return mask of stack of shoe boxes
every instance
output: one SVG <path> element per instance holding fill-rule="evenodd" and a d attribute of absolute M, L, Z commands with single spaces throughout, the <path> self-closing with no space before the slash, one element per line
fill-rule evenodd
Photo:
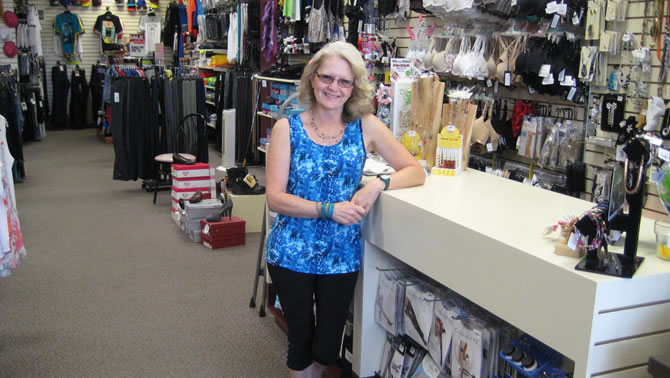
<path fill-rule="evenodd" d="M 205 219 L 201 220 L 201 239 L 203 245 L 211 249 L 215 249 L 246 244 L 245 243 L 245 221 L 239 217 L 233 216 L 224 216 L 217 222 L 210 222 Z"/>
<path fill-rule="evenodd" d="M 179 205 L 179 199 L 189 200 L 197 191 L 201 191 L 204 199 L 212 198 L 210 189 L 212 181 L 212 177 L 209 164 L 203 163 L 197 163 L 189 165 L 172 164 L 172 212 L 177 212 L 180 210 Z"/>
<path fill-rule="evenodd" d="M 206 199 L 196 203 L 191 203 L 188 201 L 184 201 L 184 213 L 181 219 L 181 224 L 180 226 L 185 233 L 190 237 L 192 241 L 199 243 L 201 240 L 201 222 L 207 217 L 217 212 L 221 208 L 222 204 L 218 199 Z"/>

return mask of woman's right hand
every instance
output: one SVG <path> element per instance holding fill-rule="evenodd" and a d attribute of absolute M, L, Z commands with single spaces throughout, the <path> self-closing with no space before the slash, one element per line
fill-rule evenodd
<path fill-rule="evenodd" d="M 333 214 L 332 219 L 337 222 L 344 225 L 352 225 L 360 222 L 364 218 L 365 214 L 365 210 L 364 208 L 349 201 L 344 201 L 335 204 L 334 210 Z"/>

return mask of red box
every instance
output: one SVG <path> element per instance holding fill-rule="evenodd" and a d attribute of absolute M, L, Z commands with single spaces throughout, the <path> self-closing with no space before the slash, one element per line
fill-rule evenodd
<path fill-rule="evenodd" d="M 198 177 L 207 177 L 211 176 L 210 169 L 210 165 L 205 163 L 196 163 L 190 165 L 176 164 L 172 164 L 172 176 L 177 178 Z"/>
<path fill-rule="evenodd" d="M 233 215 L 230 219 L 228 217 L 224 217 L 218 222 L 209 222 L 205 219 L 201 219 L 201 240 L 203 245 L 211 249 L 216 249 L 240 245 L 244 245 L 246 241 L 245 236 L 245 226 L 246 222 L 242 219 Z"/>
<path fill-rule="evenodd" d="M 233 215 L 230 219 L 226 216 L 221 218 L 220 222 L 209 222 L 205 219 L 201 219 L 201 230 L 206 238 L 215 240 L 227 237 L 233 235 L 245 234 L 245 220 Z"/>
<path fill-rule="evenodd" d="M 206 247 L 212 249 L 216 249 L 228 247 L 241 245 L 245 245 L 245 233 L 232 235 L 231 236 L 219 239 L 213 239 L 209 238 L 201 232 L 201 243 Z"/>

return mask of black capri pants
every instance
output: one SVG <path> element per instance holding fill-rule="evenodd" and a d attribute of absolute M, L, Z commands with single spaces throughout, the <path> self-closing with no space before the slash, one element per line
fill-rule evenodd
<path fill-rule="evenodd" d="M 335 365 L 339 353 L 342 334 L 359 272 L 341 274 L 323 275 L 301 273 L 273 265 L 268 264 L 268 269 L 273 283 L 276 287 L 282 309 L 288 325 L 288 350 L 287 365 L 290 369 L 298 371 L 303 370 L 315 362 L 325 366 Z M 314 307 L 316 303 L 316 314 L 314 314 Z"/>

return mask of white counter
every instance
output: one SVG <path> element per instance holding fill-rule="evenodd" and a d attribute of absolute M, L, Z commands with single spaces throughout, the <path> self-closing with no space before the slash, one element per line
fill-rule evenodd
<path fill-rule="evenodd" d="M 361 377 L 370 376 L 379 368 L 384 332 L 374 321 L 374 302 L 379 272 L 374 268 L 387 266 L 396 259 L 420 271 L 562 353 L 575 362 L 575 378 L 624 368 L 614 376 L 647 376 L 645 364 L 650 356 L 670 351 L 670 262 L 657 258 L 652 220 L 642 219 L 638 255 L 646 258 L 632 279 L 624 279 L 574 270 L 577 259 L 555 255 L 553 251 L 556 239 L 544 239 L 541 234 L 546 226 L 554 224 L 565 214 L 580 215 L 595 204 L 469 169 L 457 177 L 430 176 L 424 186 L 382 193 L 364 225 L 365 249 L 362 271 L 356 291 L 355 307 L 354 371 Z"/>

